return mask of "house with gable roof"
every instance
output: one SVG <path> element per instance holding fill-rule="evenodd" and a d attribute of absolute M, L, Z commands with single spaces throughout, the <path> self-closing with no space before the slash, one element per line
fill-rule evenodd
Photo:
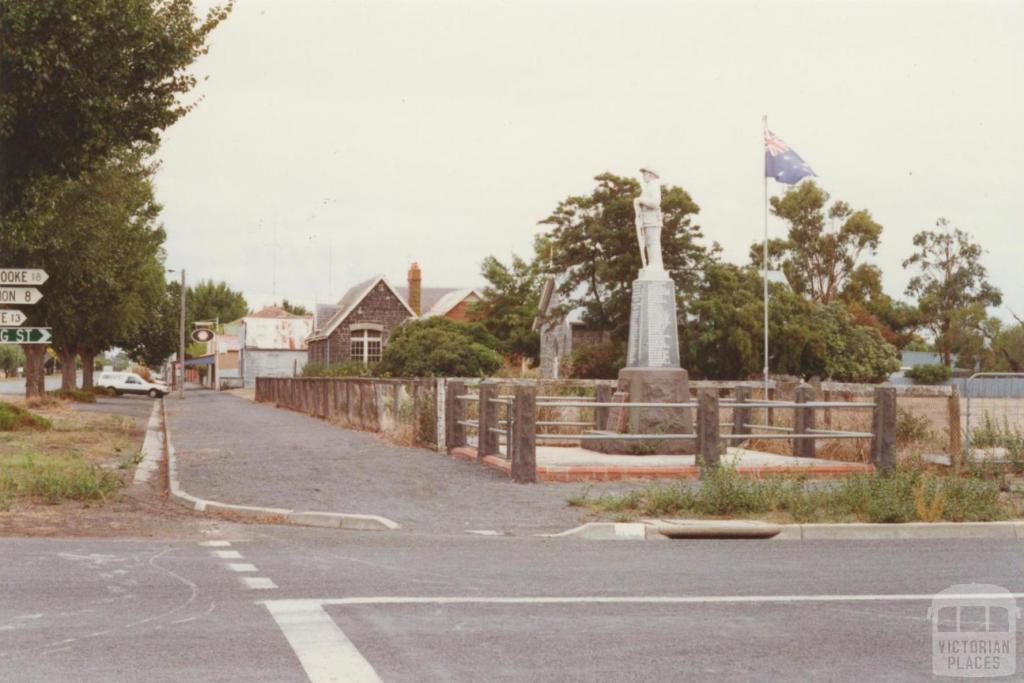
<path fill-rule="evenodd" d="M 421 287 L 421 270 L 415 262 L 409 269 L 407 287 L 393 287 L 382 274 L 352 286 L 336 304 L 316 304 L 314 315 L 314 333 L 307 339 L 310 362 L 325 364 L 352 361 L 368 364 L 379 361 L 391 332 L 407 320 L 439 316 L 459 321 L 469 320 L 468 307 L 482 298 L 479 291 L 469 288 Z"/>

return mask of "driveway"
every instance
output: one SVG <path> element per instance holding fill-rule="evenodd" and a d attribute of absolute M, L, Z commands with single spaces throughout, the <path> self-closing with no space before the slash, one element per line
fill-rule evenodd
<path fill-rule="evenodd" d="M 566 506 L 567 497 L 588 487 L 583 484 L 548 483 L 521 485 L 486 467 L 423 449 L 394 446 L 374 434 L 344 429 L 311 417 L 211 391 L 193 391 L 183 401 L 169 396 L 166 400 L 170 433 L 178 461 L 178 474 L 182 488 L 194 496 L 229 503 L 332 512 L 382 515 L 411 530 L 441 533 L 486 530 L 519 535 L 564 530 L 583 522 L 580 510 Z M 601 490 L 624 490 L 639 484 L 617 483 L 600 485 Z"/>

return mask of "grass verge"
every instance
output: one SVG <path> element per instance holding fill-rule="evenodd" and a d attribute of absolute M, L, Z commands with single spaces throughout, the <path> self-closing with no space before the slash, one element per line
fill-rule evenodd
<path fill-rule="evenodd" d="M 44 455 L 36 453 L 28 453 L 0 461 L 0 511 L 9 509 L 15 497 L 23 495 L 47 504 L 56 504 L 64 500 L 89 501 L 104 500 L 121 486 L 120 479 L 115 473 L 76 457 L 64 455 Z"/>
<path fill-rule="evenodd" d="M 974 471 L 963 477 L 936 475 L 918 467 L 910 467 L 890 473 L 858 474 L 827 482 L 810 482 L 801 478 L 783 477 L 756 479 L 744 477 L 727 465 L 707 471 L 697 486 L 687 482 L 655 484 L 623 494 L 606 494 L 594 497 L 588 491 L 568 499 L 570 505 L 587 509 L 597 515 L 623 521 L 644 517 L 684 516 L 718 518 L 759 518 L 782 522 L 865 522 L 886 523 L 950 521 L 995 521 L 1019 516 L 1023 506 L 1021 493 L 1007 484 L 1005 478 Z"/>

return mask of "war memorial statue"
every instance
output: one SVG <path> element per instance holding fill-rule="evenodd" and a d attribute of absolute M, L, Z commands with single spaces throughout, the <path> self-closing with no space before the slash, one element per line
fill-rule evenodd
<path fill-rule="evenodd" d="M 687 370 L 680 368 L 675 284 L 663 264 L 661 244 L 662 223 L 661 192 L 658 173 L 645 167 L 641 172 L 642 193 L 634 200 L 635 220 L 642 265 L 637 279 L 633 280 L 627 364 L 618 374 L 618 390 L 627 394 L 630 403 L 684 403 L 690 400 Z M 646 407 L 629 410 L 628 434 L 688 434 L 693 432 L 691 411 L 687 409 Z M 651 445 L 657 453 L 693 453 L 696 447 L 693 440 L 653 440 Z M 611 453 L 635 452 L 635 443 L 618 440 L 592 441 L 591 449 Z"/>

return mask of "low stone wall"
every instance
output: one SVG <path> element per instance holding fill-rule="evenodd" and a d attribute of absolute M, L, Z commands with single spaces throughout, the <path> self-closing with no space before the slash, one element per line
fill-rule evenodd
<path fill-rule="evenodd" d="M 420 380 L 405 380 L 350 378 L 281 378 L 259 377 L 256 381 L 255 400 L 320 418 L 346 428 L 379 433 L 398 443 L 436 449 L 438 445 L 437 381 L 432 379 Z"/>

